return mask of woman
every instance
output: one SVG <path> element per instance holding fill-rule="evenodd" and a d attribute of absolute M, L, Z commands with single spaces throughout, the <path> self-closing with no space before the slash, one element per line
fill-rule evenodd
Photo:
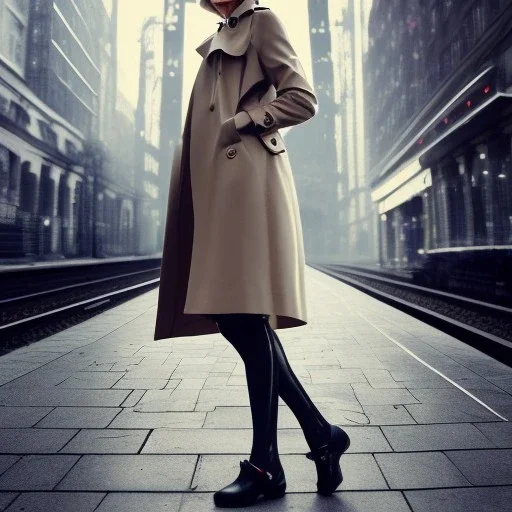
<path fill-rule="evenodd" d="M 253 440 L 250 458 L 240 462 L 240 473 L 234 481 L 214 494 L 215 505 L 231 507 L 252 505 L 262 493 L 267 499 L 284 496 L 286 482 L 277 447 L 277 427 L 278 395 L 282 398 L 298 419 L 311 451 L 305 455 L 316 463 L 318 493 L 330 495 L 342 481 L 339 459 L 350 443 L 348 436 L 341 428 L 328 422 L 311 401 L 289 364 L 275 329 L 305 325 L 307 321 L 305 299 L 303 239 L 296 192 L 287 152 L 279 129 L 305 122 L 317 113 L 317 100 L 279 18 L 268 8 L 258 7 L 255 0 L 199 0 L 201 7 L 223 18 L 216 31 L 196 49 L 203 58 L 192 91 L 182 137 L 173 159 L 154 340 L 219 332 L 231 343 L 244 361 L 252 416 Z"/>

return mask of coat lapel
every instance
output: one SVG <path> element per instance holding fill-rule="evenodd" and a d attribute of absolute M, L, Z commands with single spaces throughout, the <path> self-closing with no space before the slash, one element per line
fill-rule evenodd
<path fill-rule="evenodd" d="M 251 26 L 254 14 L 241 17 L 237 26 L 233 29 L 226 26 L 219 31 L 211 35 L 202 42 L 195 50 L 205 59 L 208 59 L 211 54 L 216 50 L 220 50 L 232 56 L 246 56 L 246 62 L 239 93 L 239 101 L 240 103 L 246 94 L 261 82 L 267 80 L 259 62 L 257 52 L 251 44 Z"/>

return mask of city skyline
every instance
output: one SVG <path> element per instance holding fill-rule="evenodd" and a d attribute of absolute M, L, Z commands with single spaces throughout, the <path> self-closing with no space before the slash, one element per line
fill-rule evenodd
<path fill-rule="evenodd" d="M 147 0 L 142 4 L 137 3 L 126 10 L 126 5 L 132 0 L 119 0 L 118 57 L 119 87 L 130 103 L 135 107 L 137 103 L 139 67 L 139 40 L 140 29 L 145 19 L 154 16 L 161 18 L 163 7 L 163 0 Z M 183 111 L 185 112 L 193 83 L 202 57 L 194 50 L 200 43 L 215 31 L 217 19 L 214 15 L 207 12 L 200 7 L 198 3 L 188 2 L 186 6 L 185 21 L 183 100 Z M 289 7 L 283 1 L 273 0 L 259 2 L 261 6 L 267 6 L 276 12 L 285 25 L 292 43 L 304 67 L 306 73 L 312 82 L 312 68 L 310 46 L 307 0 L 294 0 L 294 17 L 288 16 Z M 102 0 L 108 13 L 111 13 L 112 0 Z"/>

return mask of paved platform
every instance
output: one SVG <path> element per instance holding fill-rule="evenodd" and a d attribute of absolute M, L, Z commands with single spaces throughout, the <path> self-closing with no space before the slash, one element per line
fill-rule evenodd
<path fill-rule="evenodd" d="M 0 510 L 34 512 L 46 511 L 71 512 L 198 512 L 216 510 L 211 494 L 237 477 L 240 459 L 248 458 L 252 440 L 251 417 L 243 364 L 237 353 L 220 334 L 152 341 L 158 290 L 154 290 L 79 325 L 0 358 Z M 512 369 L 447 335 L 309 267 L 307 273 L 309 324 L 303 327 L 277 331 L 297 375 L 328 420 L 345 428 L 353 440 L 342 460 L 344 480 L 333 497 L 317 496 L 315 464 L 303 456 L 309 450 L 296 419 L 281 399 L 279 406 L 279 448 L 287 479 L 287 493 L 283 499 L 257 504 L 251 510 L 285 511 L 416 512 L 438 511 L 465 512 L 510 510 L 512 494 L 512 410 Z"/>

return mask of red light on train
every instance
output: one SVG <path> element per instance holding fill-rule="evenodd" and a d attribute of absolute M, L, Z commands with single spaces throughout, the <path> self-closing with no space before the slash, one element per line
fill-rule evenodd
<path fill-rule="evenodd" d="M 490 85 L 486 85 L 483 90 L 484 94 L 488 94 L 489 93 L 491 89 Z"/>
<path fill-rule="evenodd" d="M 447 125 L 449 121 L 448 117 L 445 117 L 443 120 L 444 124 Z"/>
<path fill-rule="evenodd" d="M 419 145 L 423 144 L 423 138 L 419 138 L 418 140 L 418 144 L 421 144 Z"/>
<path fill-rule="evenodd" d="M 466 105 L 469 109 L 470 108 L 472 104 L 471 100 L 467 100 L 469 101 L 466 101 Z"/>

